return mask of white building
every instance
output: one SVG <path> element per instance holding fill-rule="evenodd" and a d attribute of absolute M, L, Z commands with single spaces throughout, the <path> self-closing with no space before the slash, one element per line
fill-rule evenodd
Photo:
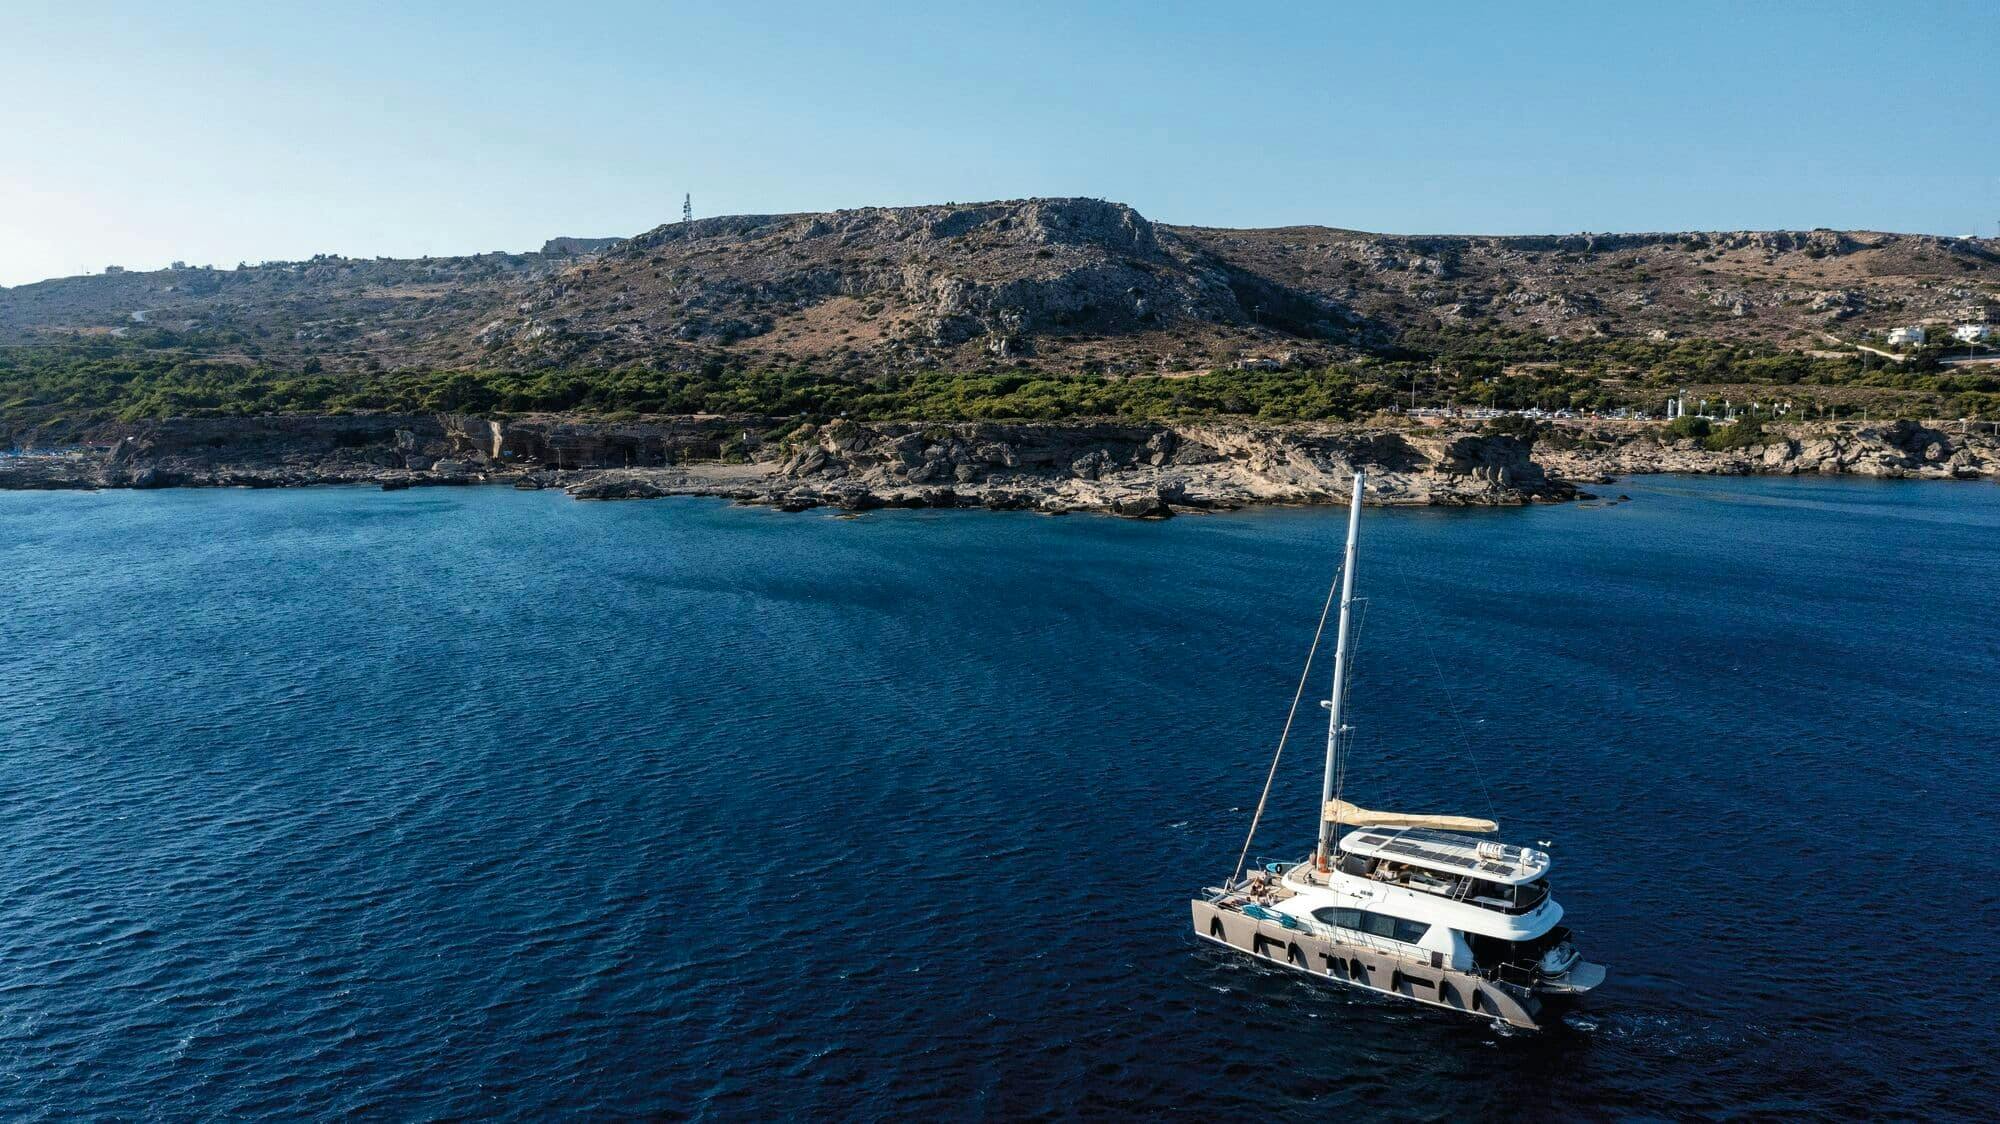
<path fill-rule="evenodd" d="M 1888 334 L 1887 339 L 1888 344 L 1892 346 L 1906 345 L 1921 346 L 1926 342 L 1927 332 L 1923 326 L 1911 326 L 1891 329 Z"/>
<path fill-rule="evenodd" d="M 1970 343 L 1987 341 L 1993 334 L 1991 325 L 1982 323 L 1966 323 L 1958 326 L 1953 333 L 1954 338 L 1962 342 Z"/>

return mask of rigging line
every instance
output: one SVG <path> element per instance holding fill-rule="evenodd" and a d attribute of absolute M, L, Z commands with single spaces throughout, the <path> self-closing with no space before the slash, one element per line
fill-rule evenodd
<path fill-rule="evenodd" d="M 1313 638 L 1295 695 L 1254 814 L 1251 826 L 1234 872 L 1226 886 L 1234 884 L 1241 875 L 1270 794 L 1281 757 L 1296 717 L 1297 709 L 1308 680 L 1338 588 L 1340 575 L 1336 573 L 1334 580 L 1329 586 L 1327 598 Z"/>
<path fill-rule="evenodd" d="M 1444 694 L 1467 758 L 1471 765 L 1485 801 L 1490 820 L 1497 821 L 1497 814 L 1483 775 L 1483 770 L 1466 730 L 1452 693 L 1434 649 L 1426 635 L 1424 639 L 1428 655 L 1437 674 L 1441 689 Z"/>
<path fill-rule="evenodd" d="M 1342 686 L 1342 712 L 1347 713 L 1346 705 L 1352 686 L 1360 665 L 1361 640 L 1372 603 L 1368 598 L 1360 598 L 1362 610 L 1360 618 L 1356 623 L 1346 679 Z M 1344 785 L 1348 762 L 1355 735 L 1350 724 L 1348 729 L 1337 734 L 1336 783 L 1335 796 L 1336 800 L 1344 798 Z"/>

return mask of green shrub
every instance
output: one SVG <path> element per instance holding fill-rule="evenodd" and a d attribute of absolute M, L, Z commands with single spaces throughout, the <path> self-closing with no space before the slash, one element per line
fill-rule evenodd
<path fill-rule="evenodd" d="M 1761 425 L 1755 418 L 1743 417 L 1726 427 L 1703 438 L 1704 447 L 1711 450 L 1720 451 L 1745 448 L 1765 443 L 1766 438 Z"/>
<path fill-rule="evenodd" d="M 1758 345 L 1709 340 L 1551 339 L 1521 330 L 1448 328 L 1404 333 L 1394 350 L 1309 370 L 1245 371 L 1222 367 L 1201 375 L 1166 377 L 1037 371 L 870 371 L 864 382 L 830 369 L 754 369 L 748 357 L 721 352 L 675 355 L 679 370 L 636 365 L 531 369 L 343 369 L 302 357 L 287 368 L 259 360 L 200 358 L 207 339 L 162 338 L 159 347 L 122 340 L 0 349 L 0 426 L 19 427 L 52 421 L 338 412 L 569 413 L 589 416 L 704 413 L 745 414 L 804 422 L 839 418 L 919 422 L 1246 417 L 1278 422 L 1353 421 L 1406 402 L 1414 384 L 1426 405 L 1579 411 L 1656 408 L 1660 399 L 1689 384 L 1743 384 L 1808 388 L 1833 387 L 1876 390 L 1898 410 L 1991 417 L 2000 410 L 2000 377 L 1988 369 L 1867 369 L 1864 357 L 1825 358 Z M 1487 428 L 1529 440 L 1549 439 L 1544 427 L 1524 418 L 1504 418 Z M 1665 439 L 1709 437 L 1706 421 L 1686 417 L 1662 431 Z M 1858 413 L 1867 399 L 1850 396 L 1843 410 Z"/>
<path fill-rule="evenodd" d="M 1481 431 L 1489 434 L 1514 437 L 1531 446 L 1551 428 L 1548 423 L 1518 414 L 1507 414 L 1486 420 L 1482 425 Z"/>
<path fill-rule="evenodd" d="M 1711 426 L 1706 418 L 1684 415 L 1667 423 L 1662 432 L 1664 437 L 1671 439 L 1689 438 L 1704 439 L 1710 435 Z"/>

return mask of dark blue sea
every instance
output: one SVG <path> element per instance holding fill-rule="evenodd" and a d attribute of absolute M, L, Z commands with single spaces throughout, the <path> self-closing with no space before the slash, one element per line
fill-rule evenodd
<path fill-rule="evenodd" d="M 783 514 L 698 500 L 603 504 L 497 489 L 0 493 L 0 1117 L 977 1118 L 1175 1115 L 1204 1120 L 1975 1116 L 1990 1112 L 1999 1082 L 2000 488 L 1990 484 L 1651 478 L 1601 489 L 1631 501 L 1494 511 L 1370 510 L 1363 520 L 1352 796 L 1366 804 L 1498 817 L 1511 841 L 1553 840 L 1555 892 L 1609 983 L 1560 1027 L 1528 1034 L 1318 984 L 1196 943 L 1186 900 L 1232 867 L 1338 555 L 1344 512 L 1276 509 L 1147 523 L 986 513 Z M 1287 756 L 1258 854 L 1295 855 L 1309 846 L 1319 763 L 1311 727 Z"/>

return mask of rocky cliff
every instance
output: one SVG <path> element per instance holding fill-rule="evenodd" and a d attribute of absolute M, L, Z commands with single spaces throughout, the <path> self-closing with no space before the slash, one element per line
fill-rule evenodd
<path fill-rule="evenodd" d="M 1481 505 L 1567 499 L 1575 489 L 1548 476 L 1516 438 L 1470 433 L 1408 433 L 1352 427 L 1261 427 L 1238 424 L 831 424 L 771 438 L 773 419 L 746 417 L 656 418 L 617 424 L 550 417 L 491 420 L 449 414 L 326 418 L 193 419 L 99 426 L 71 433 L 38 434 L 40 454 L 0 459 L 0 487 L 293 486 L 324 483 L 374 483 L 389 487 L 482 482 L 565 488 L 585 499 L 710 493 L 785 507 L 978 506 L 1058 512 L 1092 510 L 1142 517 L 1255 503 L 1319 503 L 1340 499 L 1355 466 L 1369 469 L 1376 503 Z"/>
<path fill-rule="evenodd" d="M 1341 500 L 1357 467 L 1371 472 L 1371 500 L 1382 504 L 1495 505 L 1570 498 L 1575 489 L 1549 478 L 1531 458 L 1529 447 L 1511 437 L 1468 434 L 1416 434 L 1351 427 L 1259 427 L 1247 425 L 835 425 L 812 434 L 779 463 L 773 491 L 783 504 L 981 506 L 1049 511 L 1107 510 L 1126 515 L 1164 515 L 1177 508 L 1204 509 L 1258 503 L 1321 503 Z"/>
<path fill-rule="evenodd" d="M 1921 479 L 1970 479 L 2000 476 L 2000 440 L 1989 427 L 1951 432 L 1905 420 L 1877 424 L 1841 423 L 1772 428 L 1761 443 L 1738 449 L 1711 450 L 1694 439 L 1665 439 L 1657 427 L 1575 425 L 1561 430 L 1538 450 L 1538 460 L 1552 473 L 1581 483 L 1600 482 L 1619 475 L 1670 473 L 1719 474 L 1819 474 Z"/>
<path fill-rule="evenodd" d="M 1513 505 L 1573 498 L 1586 486 L 1637 473 L 1819 473 L 1931 479 L 2000 477 L 2000 438 L 1987 431 L 1948 432 L 1907 422 L 1802 426 L 1770 432 L 1760 445 L 1722 451 L 1664 438 L 1658 426 L 1579 424 L 1559 426 L 1531 444 L 1517 437 L 1462 429 L 1200 423 L 833 423 L 814 429 L 754 416 L 655 417 L 615 423 L 549 416 L 498 419 L 453 415 L 180 419 L 28 434 L 29 455 L 0 457 L 0 488 L 225 486 L 272 487 L 340 483 L 401 487 L 485 482 L 564 490 L 583 499 L 711 494 L 784 508 L 981 507 L 1049 512 L 1101 511 L 1139 518 L 1267 503 L 1310 504 L 1342 501 L 1355 467 L 1369 471 L 1371 503 L 1421 505 Z"/>

